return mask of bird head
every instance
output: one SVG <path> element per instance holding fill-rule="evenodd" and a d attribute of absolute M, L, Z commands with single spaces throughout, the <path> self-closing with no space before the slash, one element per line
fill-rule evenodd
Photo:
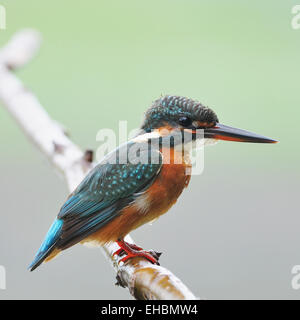
<path fill-rule="evenodd" d="M 246 142 L 259 143 L 274 143 L 278 141 L 244 130 L 235 128 L 221 124 L 215 112 L 211 109 L 194 100 L 185 97 L 175 96 L 165 96 L 156 100 L 146 112 L 144 121 L 141 128 L 146 132 L 158 131 L 159 133 L 163 129 L 171 135 L 175 132 L 188 133 L 192 133 L 192 139 L 195 140 L 200 136 L 196 134 L 197 130 L 203 129 L 203 133 L 202 137 L 206 139 Z"/>

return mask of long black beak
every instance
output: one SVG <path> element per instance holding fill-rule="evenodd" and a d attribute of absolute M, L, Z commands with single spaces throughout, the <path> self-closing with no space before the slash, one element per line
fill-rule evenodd
<path fill-rule="evenodd" d="M 220 140 L 235 141 L 241 142 L 260 143 L 275 143 L 279 141 L 277 141 L 264 136 L 260 135 L 244 130 L 235 128 L 218 123 L 217 123 L 215 127 L 208 128 L 204 129 L 204 137 L 207 138 L 211 138 Z"/>

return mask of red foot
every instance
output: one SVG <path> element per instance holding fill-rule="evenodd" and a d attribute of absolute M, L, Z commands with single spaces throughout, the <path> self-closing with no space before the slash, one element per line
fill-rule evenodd
<path fill-rule="evenodd" d="M 134 244 L 132 244 L 128 243 L 123 240 L 117 242 L 120 247 L 113 255 L 117 255 L 121 257 L 122 253 L 126 253 L 126 256 L 119 261 L 121 261 L 125 263 L 128 259 L 135 257 L 143 257 L 145 258 L 154 264 L 155 264 L 159 265 L 158 260 L 161 253 L 154 252 L 149 252 L 144 250 L 140 247 Z"/>

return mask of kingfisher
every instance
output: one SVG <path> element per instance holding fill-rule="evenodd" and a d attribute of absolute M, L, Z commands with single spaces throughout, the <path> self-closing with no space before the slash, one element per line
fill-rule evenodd
<path fill-rule="evenodd" d="M 120 248 L 115 254 L 120 255 L 122 262 L 137 256 L 143 257 L 155 264 L 159 264 L 158 260 L 160 254 L 154 251 L 147 251 L 136 245 L 128 243 L 124 239 L 128 233 L 146 223 L 151 222 L 166 212 L 173 206 L 184 189 L 188 186 L 191 175 L 191 159 L 189 155 L 200 138 L 205 142 L 222 140 L 255 143 L 274 143 L 278 141 L 257 134 L 221 124 L 215 112 L 197 101 L 185 97 L 175 96 L 163 96 L 153 102 L 146 112 L 140 129 L 135 137 L 108 154 L 92 169 L 73 192 L 69 196 L 63 205 L 29 267 L 31 271 L 37 268 L 41 263 L 49 261 L 62 251 L 78 243 L 102 245 L 112 242 L 117 242 Z"/>

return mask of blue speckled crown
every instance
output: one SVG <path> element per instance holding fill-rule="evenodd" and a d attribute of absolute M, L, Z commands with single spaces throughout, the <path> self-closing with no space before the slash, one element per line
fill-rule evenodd
<path fill-rule="evenodd" d="M 143 124 L 141 128 L 145 130 L 149 130 L 160 127 L 166 122 L 172 125 L 177 124 L 179 117 L 185 116 L 191 118 L 192 120 L 210 123 L 214 123 L 218 122 L 218 118 L 214 111 L 209 108 L 204 106 L 199 102 L 185 97 L 175 96 L 164 96 L 154 101 L 151 107 L 146 111 L 145 115 L 145 119 Z"/>

